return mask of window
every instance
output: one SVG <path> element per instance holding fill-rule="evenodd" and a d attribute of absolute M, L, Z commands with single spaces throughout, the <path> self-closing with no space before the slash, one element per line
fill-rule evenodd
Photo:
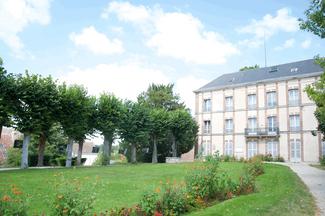
<path fill-rule="evenodd" d="M 202 152 L 203 156 L 207 156 L 207 155 L 211 154 L 211 145 L 209 140 L 203 140 L 202 148 Z"/>
<path fill-rule="evenodd" d="M 292 89 L 288 91 L 288 100 L 289 106 L 297 106 L 299 103 L 299 93 L 298 89 Z"/>
<path fill-rule="evenodd" d="M 274 157 L 278 156 L 278 142 L 271 140 L 267 142 L 266 147 L 266 152 L 267 154 L 271 154 L 273 158 Z"/>
<path fill-rule="evenodd" d="M 274 91 L 270 92 L 267 92 L 267 107 L 272 108 L 274 108 L 276 105 L 276 92 Z"/>
<path fill-rule="evenodd" d="M 231 95 L 230 97 L 226 97 L 225 100 L 225 105 L 226 111 L 232 111 L 233 109 L 233 98 Z"/>
<path fill-rule="evenodd" d="M 250 158 L 256 155 L 257 155 L 257 142 L 255 141 L 251 141 L 247 143 L 248 147 L 247 145 L 248 150 L 247 153 L 248 158 Z"/>
<path fill-rule="evenodd" d="M 204 121 L 204 134 L 210 134 L 211 132 L 211 124 L 210 120 L 206 120 L 208 121 Z"/>
<path fill-rule="evenodd" d="M 232 140 L 225 140 L 225 146 L 224 155 L 233 156 L 233 144 Z"/>
<path fill-rule="evenodd" d="M 299 131 L 300 129 L 300 116 L 298 115 L 290 115 L 290 131 Z"/>
<path fill-rule="evenodd" d="M 92 153 L 98 153 L 99 151 L 99 146 L 93 146 L 92 149 Z"/>
<path fill-rule="evenodd" d="M 290 154 L 291 152 L 290 157 L 292 162 L 297 162 L 301 161 L 301 143 L 300 139 L 291 139 L 290 142 Z"/>
<path fill-rule="evenodd" d="M 267 125 L 268 123 L 267 128 L 268 126 L 267 131 L 270 132 L 276 132 L 276 117 L 274 116 L 269 116 L 267 119 Z"/>
<path fill-rule="evenodd" d="M 210 112 L 211 110 L 211 99 L 205 99 L 203 105 L 203 111 L 206 112 Z"/>
<path fill-rule="evenodd" d="M 248 96 L 248 109 L 256 109 L 256 94 L 251 94 L 249 95 Z"/>
<path fill-rule="evenodd" d="M 233 120 L 231 119 L 226 119 L 225 122 L 225 132 L 228 133 L 232 133 L 233 131 Z"/>
<path fill-rule="evenodd" d="M 256 133 L 257 131 L 257 121 L 255 117 L 253 118 L 248 118 L 248 128 L 250 133 Z"/>
<path fill-rule="evenodd" d="M 322 148 L 322 156 L 325 156 L 325 141 L 323 141 L 321 142 Z"/>

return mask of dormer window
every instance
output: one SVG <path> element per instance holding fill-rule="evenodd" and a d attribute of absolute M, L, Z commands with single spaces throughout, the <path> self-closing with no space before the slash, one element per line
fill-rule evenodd
<path fill-rule="evenodd" d="M 270 72 L 277 72 L 278 71 L 278 67 L 274 66 L 275 67 L 271 67 L 269 71 Z"/>
<path fill-rule="evenodd" d="M 298 70 L 298 68 L 296 66 L 295 68 L 291 68 L 291 70 L 289 71 L 293 72 L 297 72 Z"/>

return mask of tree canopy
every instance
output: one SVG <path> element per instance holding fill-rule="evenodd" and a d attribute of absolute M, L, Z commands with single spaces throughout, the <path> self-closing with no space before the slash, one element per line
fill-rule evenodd
<path fill-rule="evenodd" d="M 252 66 L 245 66 L 241 68 L 240 67 L 240 71 L 244 71 L 249 70 L 256 69 L 260 68 L 260 66 L 256 64 Z"/>

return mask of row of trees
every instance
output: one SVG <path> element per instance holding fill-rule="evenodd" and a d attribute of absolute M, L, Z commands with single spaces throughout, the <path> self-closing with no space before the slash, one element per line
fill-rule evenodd
<path fill-rule="evenodd" d="M 128 100 L 123 101 L 111 94 L 103 93 L 98 98 L 88 95 L 87 91 L 83 86 L 75 85 L 68 86 L 64 84 L 60 85 L 50 77 L 43 77 L 39 75 L 32 75 L 27 72 L 23 74 L 14 75 L 6 71 L 1 60 L 0 69 L 0 138 L 3 126 L 13 127 L 24 134 L 21 165 L 22 169 L 28 167 L 28 148 L 32 134 L 38 136 L 38 166 L 43 166 L 44 154 L 47 139 L 53 126 L 60 125 L 65 135 L 68 139 L 67 144 L 66 167 L 70 167 L 72 163 L 72 147 L 74 142 L 79 143 L 77 162 L 80 166 L 83 144 L 87 137 L 99 132 L 104 137 L 103 150 L 103 164 L 107 166 L 110 162 L 113 141 L 118 137 L 131 148 L 131 162 L 136 162 L 137 152 L 144 147 L 149 147 L 152 153 L 152 162 L 157 163 L 158 146 L 163 146 L 169 149 L 170 156 L 177 156 L 190 150 L 196 141 L 196 136 L 198 128 L 196 123 L 178 96 L 173 93 L 173 85 L 158 85 L 152 84 L 147 91 L 140 94 L 136 103 Z"/>

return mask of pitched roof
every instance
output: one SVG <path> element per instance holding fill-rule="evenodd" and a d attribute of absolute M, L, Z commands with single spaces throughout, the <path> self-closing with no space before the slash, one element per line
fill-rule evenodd
<path fill-rule="evenodd" d="M 201 92 L 225 88 L 242 86 L 256 83 L 260 83 L 273 81 L 280 80 L 286 80 L 291 79 L 297 77 L 305 77 L 317 75 L 322 73 L 323 69 L 319 65 L 314 62 L 314 58 L 306 60 L 289 63 L 273 66 L 255 69 L 243 71 L 232 73 L 224 74 L 194 92 Z"/>

